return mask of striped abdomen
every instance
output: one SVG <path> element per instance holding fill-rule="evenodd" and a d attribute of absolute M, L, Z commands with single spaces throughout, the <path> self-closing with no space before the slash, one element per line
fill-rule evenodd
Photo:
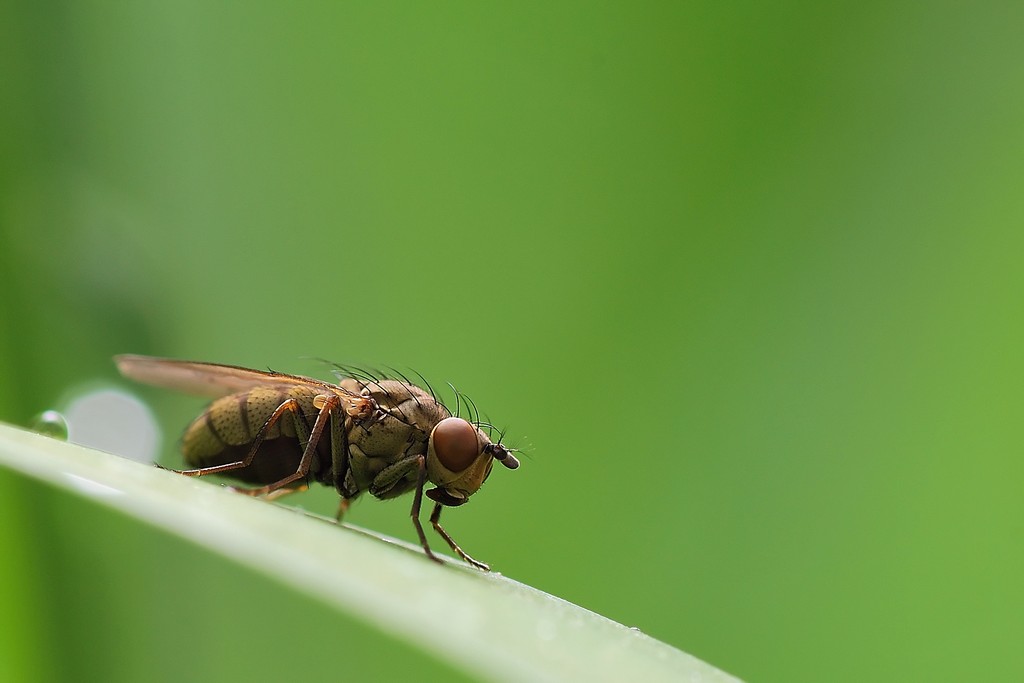
<path fill-rule="evenodd" d="M 322 392 L 311 386 L 295 385 L 288 387 L 271 387 L 257 388 L 216 399 L 188 428 L 182 438 L 182 451 L 186 462 L 192 467 L 207 467 L 243 460 L 248 454 L 257 434 L 276 409 L 289 398 L 296 399 L 300 412 L 286 411 L 266 433 L 264 441 L 250 466 L 222 473 L 229 477 L 253 484 L 271 484 L 297 471 L 305 443 L 300 444 L 295 421 L 300 420 L 306 434 L 311 432 L 319 411 L 313 406 L 313 398 Z M 331 463 L 330 429 L 321 436 L 310 472 L 313 479 L 331 481 L 326 475 Z"/>

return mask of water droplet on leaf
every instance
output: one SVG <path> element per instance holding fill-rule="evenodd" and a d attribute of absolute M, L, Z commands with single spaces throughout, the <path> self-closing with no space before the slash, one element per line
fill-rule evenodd
<path fill-rule="evenodd" d="M 57 439 L 66 441 L 68 437 L 68 423 L 64 416 L 59 412 L 55 410 L 47 410 L 35 416 L 30 422 L 29 428 L 41 434 Z"/>

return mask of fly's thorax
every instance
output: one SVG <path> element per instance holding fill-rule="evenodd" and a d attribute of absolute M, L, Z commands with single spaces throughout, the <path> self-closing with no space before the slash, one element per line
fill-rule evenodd
<path fill-rule="evenodd" d="M 341 381 L 342 388 L 372 399 L 377 407 L 375 414 L 365 419 L 354 421 L 348 432 L 351 482 L 344 485 L 346 489 L 367 490 L 385 468 L 411 456 L 426 455 L 429 436 L 435 425 L 447 416 L 447 412 L 442 405 L 417 387 L 393 380 L 382 380 L 378 382 L 362 382 L 349 379 Z M 403 485 L 392 488 L 390 493 L 397 493 L 413 484 L 414 478 Z"/>
<path fill-rule="evenodd" d="M 381 460 L 387 463 L 395 462 L 405 456 L 425 451 L 429 432 L 425 432 L 421 429 L 400 419 L 388 411 L 368 420 L 355 423 L 349 431 L 349 440 L 350 450 L 355 455 Z"/>
<path fill-rule="evenodd" d="M 409 456 L 425 455 L 428 481 L 439 487 L 426 492 L 430 498 L 445 505 L 456 506 L 463 504 L 479 489 L 489 474 L 496 459 L 512 470 L 520 464 L 506 447 L 494 443 L 475 425 L 460 417 L 452 417 L 448 410 L 431 395 L 414 385 L 396 380 L 365 381 L 349 378 L 338 383 L 343 389 L 374 400 L 378 413 L 370 419 L 358 421 L 349 432 L 351 467 L 356 489 L 365 490 L 384 467 Z"/>
<path fill-rule="evenodd" d="M 378 406 L 388 409 L 411 402 L 423 405 L 431 405 L 444 410 L 431 395 L 418 387 L 399 380 L 385 379 L 377 381 L 366 381 L 350 378 L 346 378 L 339 381 L 338 386 L 351 393 L 374 399 Z"/>
<path fill-rule="evenodd" d="M 436 425 L 449 415 L 443 406 L 417 387 L 393 380 L 383 380 L 369 385 L 364 385 L 360 393 L 374 400 L 377 406 L 376 414 L 357 422 L 350 434 L 350 443 L 356 444 L 368 457 L 381 457 L 394 461 L 409 455 L 425 454 L 429 436 Z"/>

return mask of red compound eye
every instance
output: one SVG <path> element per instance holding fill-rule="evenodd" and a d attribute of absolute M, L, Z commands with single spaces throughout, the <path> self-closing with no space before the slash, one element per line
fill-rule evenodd
<path fill-rule="evenodd" d="M 454 417 L 450 417 L 443 420 L 436 425 L 431 435 L 435 453 L 441 465 L 451 472 L 461 472 L 471 465 L 480 454 L 480 448 L 477 435 L 477 430 L 465 420 Z"/>

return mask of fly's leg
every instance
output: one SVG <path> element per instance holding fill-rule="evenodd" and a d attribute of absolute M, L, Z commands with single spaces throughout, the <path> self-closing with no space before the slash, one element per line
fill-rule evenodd
<path fill-rule="evenodd" d="M 341 498 L 339 505 L 338 510 L 335 517 L 336 523 L 341 524 L 342 519 L 347 512 L 351 504 L 351 500 L 347 498 Z"/>
<path fill-rule="evenodd" d="M 248 454 L 241 460 L 234 462 L 192 469 L 180 470 L 169 470 L 187 476 L 201 476 L 232 471 L 250 466 L 260 447 L 266 439 L 266 435 L 276 422 L 289 412 L 293 415 L 293 420 L 297 434 L 302 442 L 306 438 L 304 420 L 296 419 L 294 415 L 301 414 L 301 408 L 297 400 L 293 398 L 289 398 L 281 403 L 265 422 L 257 433 Z M 162 469 L 168 469 L 162 467 L 158 465 Z"/>
<path fill-rule="evenodd" d="M 416 490 L 410 514 L 421 543 L 426 555 L 432 560 L 438 563 L 443 564 L 442 560 L 435 556 L 431 550 L 428 543 L 419 518 L 422 503 L 423 489 L 426 482 L 426 470 L 425 457 L 422 455 L 416 457 L 416 464 L 418 469 Z"/>
<path fill-rule="evenodd" d="M 415 471 L 417 478 L 414 501 L 411 510 L 411 518 L 425 553 L 430 559 L 443 564 L 442 560 L 435 556 L 431 550 L 419 518 L 422 503 L 423 489 L 426 482 L 427 473 L 424 454 L 405 458 L 381 470 L 377 475 L 369 488 L 369 492 L 376 497 L 380 497 L 388 492 L 399 482 Z"/>
<path fill-rule="evenodd" d="M 489 571 L 489 566 L 476 560 L 463 551 L 443 528 L 439 521 L 443 507 L 440 503 L 436 503 L 433 511 L 430 517 L 430 521 L 436 531 L 448 544 L 453 551 L 469 564 L 484 571 Z"/>
<path fill-rule="evenodd" d="M 237 489 L 241 493 L 253 496 L 259 496 L 268 494 L 282 488 L 295 481 L 305 479 L 308 474 L 317 445 L 330 420 L 331 414 L 340 407 L 341 403 L 339 396 L 332 395 L 324 397 L 311 433 L 308 439 L 299 430 L 299 424 L 303 421 L 296 419 L 295 421 L 300 443 L 305 440 L 306 444 L 297 471 L 274 483 L 254 489 Z M 257 442 L 247 458 L 250 462 L 258 446 Z M 260 433 L 268 429 L 266 423 Z M 314 405 L 320 401 L 315 400 Z"/>
<path fill-rule="evenodd" d="M 283 488 L 272 492 L 265 496 L 265 500 L 270 501 L 277 500 L 293 493 L 302 492 L 308 490 L 308 485 L 304 483 L 302 485 L 292 488 Z M 234 490 L 240 490 L 234 487 L 230 487 Z M 242 490 L 243 494 L 246 490 Z"/>
<path fill-rule="evenodd" d="M 342 495 L 335 518 L 336 523 L 340 524 L 343 517 L 350 505 L 350 499 L 345 497 L 346 491 L 344 484 L 346 477 L 349 473 L 349 447 L 346 424 L 351 425 L 353 421 L 349 418 L 345 418 L 333 410 L 330 417 L 330 429 L 332 466 L 335 488 Z"/>
<path fill-rule="evenodd" d="M 410 514 L 422 546 L 427 556 L 436 562 L 444 563 L 431 551 L 419 518 L 422 504 L 423 492 L 427 474 L 424 455 L 419 455 L 406 458 L 382 470 L 375 478 L 369 489 L 370 494 L 378 497 L 392 488 L 415 468 L 417 476 L 415 495 Z M 448 544 L 455 553 L 469 564 L 484 571 L 489 571 L 489 566 L 476 560 L 463 551 L 443 528 L 439 521 L 443 506 L 437 502 L 429 520 L 436 531 Z"/>
<path fill-rule="evenodd" d="M 420 467 L 422 461 L 423 472 L 425 473 L 425 457 L 421 455 L 412 455 L 401 459 L 379 471 L 367 489 L 370 494 L 378 498 L 390 497 L 389 493 L 401 482 Z M 423 480 L 425 483 L 425 474 Z"/>

